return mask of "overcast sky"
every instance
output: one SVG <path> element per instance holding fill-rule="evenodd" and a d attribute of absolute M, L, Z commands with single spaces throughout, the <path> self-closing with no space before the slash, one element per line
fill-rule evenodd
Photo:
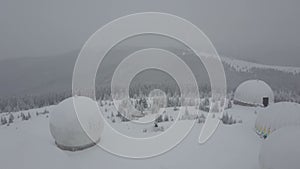
<path fill-rule="evenodd" d="M 102 26 L 112 20 L 125 15 L 137 12 L 153 11 L 171 13 L 187 19 L 196 25 L 208 35 L 220 54 L 233 57 L 241 58 L 271 64 L 300 66 L 300 1 L 294 0 L 289 1 L 275 0 L 233 0 L 223 1 L 207 0 L 203 1 L 197 0 L 135 0 L 131 1 L 119 0 L 97 0 L 93 1 L 65 0 L 0 0 L 0 59 L 20 57 L 47 57 L 55 56 L 72 51 L 80 49 L 89 36 Z"/>

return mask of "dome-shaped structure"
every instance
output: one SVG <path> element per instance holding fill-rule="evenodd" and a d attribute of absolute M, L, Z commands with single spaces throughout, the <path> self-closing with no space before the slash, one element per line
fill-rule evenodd
<path fill-rule="evenodd" d="M 299 161 L 300 153 L 300 127 L 293 126 L 295 127 L 284 127 L 271 134 L 270 137 L 263 142 L 259 155 L 259 162 L 261 169 L 299 169 L 300 167 L 300 159 Z"/>
<path fill-rule="evenodd" d="M 66 99 L 57 105 L 51 113 L 50 116 L 50 131 L 55 140 L 56 145 L 60 148 L 64 150 L 68 150 L 72 151 L 81 150 L 92 146 L 96 144 L 100 139 L 102 132 L 104 124 L 102 117 L 98 109 L 97 102 L 96 102 L 89 98 L 81 96 L 75 96 Z"/>
<path fill-rule="evenodd" d="M 273 92 L 271 88 L 268 84 L 263 81 L 259 80 L 249 80 L 244 82 L 239 85 L 235 92 L 234 99 L 234 104 L 237 104 L 247 106 L 268 106 L 269 104 L 274 102 L 274 96 Z"/>
<path fill-rule="evenodd" d="M 286 126 L 295 126 L 299 125 L 300 127 L 300 104 L 289 102 L 280 102 L 270 105 L 269 107 L 260 110 L 256 120 L 255 127 L 258 134 L 266 138 L 267 136 L 276 130 Z"/>

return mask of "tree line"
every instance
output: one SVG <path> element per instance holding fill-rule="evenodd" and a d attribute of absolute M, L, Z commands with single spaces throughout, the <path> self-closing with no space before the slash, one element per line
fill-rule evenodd
<path fill-rule="evenodd" d="M 51 105 L 55 105 L 72 95 L 72 91 L 64 91 L 66 92 L 55 93 L 51 93 L 39 95 L 28 95 L 20 96 L 4 97 L 0 98 L 0 113 L 5 112 L 15 112 L 19 111 L 26 110 L 43 107 Z M 138 85 L 130 86 L 129 90 L 129 94 L 131 98 L 138 98 L 147 96 L 152 89 L 159 89 L 165 92 L 168 99 L 167 106 L 180 106 L 177 99 L 180 95 L 180 91 L 177 85 L 162 85 L 154 84 L 152 85 Z M 85 95 L 82 93 L 90 93 L 87 95 L 93 98 L 96 97 L 96 100 L 110 100 L 112 99 L 110 87 L 97 86 L 95 90 L 95 96 L 91 96 L 93 92 L 87 91 L 77 91 L 76 95 Z M 278 91 L 274 91 L 275 98 L 275 102 L 284 101 L 290 101 L 300 103 L 300 93 L 292 91 L 286 90 L 282 90 Z M 200 86 L 199 89 L 200 98 L 208 98 L 211 94 L 210 90 L 210 86 Z M 233 91 L 228 91 L 228 99 L 232 99 L 233 95 Z M 187 88 L 187 93 L 195 93 L 195 89 L 191 89 Z M 126 90 L 121 88 L 116 91 L 122 94 Z"/>

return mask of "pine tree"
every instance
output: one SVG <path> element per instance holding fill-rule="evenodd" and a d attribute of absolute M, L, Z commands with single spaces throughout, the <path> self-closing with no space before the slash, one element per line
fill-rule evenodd
<path fill-rule="evenodd" d="M 121 120 L 122 122 L 126 122 L 130 121 L 130 120 L 123 116 L 121 116 Z"/>
<path fill-rule="evenodd" d="M 48 114 L 49 112 L 46 108 L 43 113 L 44 114 Z"/>
<path fill-rule="evenodd" d="M 100 107 L 103 107 L 103 103 L 101 99 L 99 102 L 100 103 Z"/>
<path fill-rule="evenodd" d="M 169 121 L 169 119 L 168 115 L 166 115 L 165 114 L 164 119 L 165 122 Z"/>
<path fill-rule="evenodd" d="M 205 114 L 201 114 L 198 119 L 198 123 L 204 123 L 206 118 L 204 115 Z"/>
<path fill-rule="evenodd" d="M 27 120 L 26 117 L 22 111 L 21 116 L 22 120 Z"/>
<path fill-rule="evenodd" d="M 116 117 L 122 117 L 121 113 L 118 111 Z"/>
<path fill-rule="evenodd" d="M 228 124 L 231 124 L 229 125 L 233 124 L 233 120 L 232 116 L 230 116 Z"/>
<path fill-rule="evenodd" d="M 208 107 L 209 105 L 209 99 L 206 97 L 203 102 L 202 100 L 199 105 L 199 109 L 203 111 L 207 111 L 208 113 L 209 109 Z"/>
<path fill-rule="evenodd" d="M 1 117 L 1 124 L 3 125 L 7 124 L 7 121 L 5 117 Z"/>
<path fill-rule="evenodd" d="M 224 124 L 228 124 L 229 120 L 228 114 L 225 112 L 222 117 L 221 120 L 223 123 Z"/>
<path fill-rule="evenodd" d="M 155 121 L 156 123 L 160 123 L 163 122 L 163 118 L 161 114 Z"/>
<path fill-rule="evenodd" d="M 228 106 L 227 107 L 228 109 L 232 108 L 232 101 L 230 99 L 228 102 Z"/>
<path fill-rule="evenodd" d="M 28 121 L 31 117 L 31 114 L 29 112 L 27 115 L 27 119 Z"/>
<path fill-rule="evenodd" d="M 14 117 L 11 113 L 9 116 L 9 123 L 13 123 L 14 119 Z"/>

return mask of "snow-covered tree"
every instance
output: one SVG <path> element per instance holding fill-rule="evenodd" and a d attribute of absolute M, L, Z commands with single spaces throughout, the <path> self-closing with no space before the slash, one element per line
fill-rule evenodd
<path fill-rule="evenodd" d="M 21 114 L 21 119 L 23 120 L 27 120 L 27 119 L 24 113 L 22 111 Z"/>
<path fill-rule="evenodd" d="M 206 96 L 206 99 L 205 97 L 203 101 L 200 101 L 199 108 L 199 110 L 206 111 L 208 112 L 209 110 L 209 103 L 210 105 L 209 100 Z"/>
<path fill-rule="evenodd" d="M 122 117 L 121 113 L 118 111 L 117 112 L 116 118 L 117 117 Z"/>
<path fill-rule="evenodd" d="M 164 116 L 164 120 L 165 122 L 169 121 L 169 116 L 167 115 Z"/>
<path fill-rule="evenodd" d="M 155 122 L 158 123 L 164 122 L 163 121 L 163 116 L 161 115 L 157 118 L 156 118 Z"/>
<path fill-rule="evenodd" d="M 14 119 L 13 113 L 12 115 L 10 112 L 8 123 L 13 123 Z"/>
<path fill-rule="evenodd" d="M 7 124 L 7 121 L 5 117 L 1 117 L 1 124 L 3 125 Z"/>
<path fill-rule="evenodd" d="M 130 120 L 123 116 L 121 116 L 121 120 L 122 122 L 126 122 L 130 121 Z"/>
<path fill-rule="evenodd" d="M 236 123 L 236 121 L 237 120 L 233 119 L 232 115 L 228 115 L 228 114 L 229 113 L 225 112 L 222 117 L 221 120 L 223 123 L 224 124 L 231 125 Z"/>
<path fill-rule="evenodd" d="M 29 112 L 27 115 L 27 120 L 31 118 L 31 114 Z"/>
<path fill-rule="evenodd" d="M 228 109 L 232 108 L 232 101 L 230 100 L 229 99 L 227 107 Z"/>
<path fill-rule="evenodd" d="M 203 115 L 205 114 L 201 114 L 198 118 L 198 123 L 204 123 L 206 119 L 207 118 Z"/>

